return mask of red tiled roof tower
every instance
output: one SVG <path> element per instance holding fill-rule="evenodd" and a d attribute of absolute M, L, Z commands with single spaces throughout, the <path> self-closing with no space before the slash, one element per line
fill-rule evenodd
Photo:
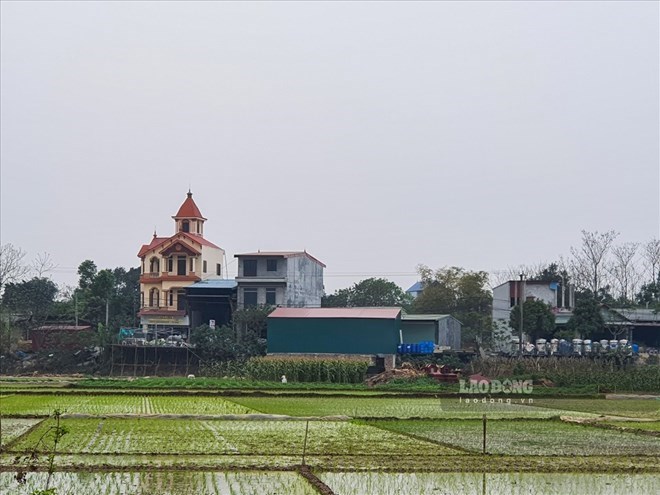
<path fill-rule="evenodd" d="M 208 220 L 202 216 L 201 212 L 192 198 L 192 192 L 189 190 L 187 194 L 187 198 L 183 202 L 176 215 L 171 218 L 176 219 L 180 219 L 184 218 L 189 219 L 197 219 Z"/>

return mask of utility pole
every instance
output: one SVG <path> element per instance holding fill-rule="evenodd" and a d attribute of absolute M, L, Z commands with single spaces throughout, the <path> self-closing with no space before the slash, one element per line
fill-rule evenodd
<path fill-rule="evenodd" d="M 524 273 L 520 273 L 520 278 L 519 303 L 520 313 L 519 336 L 519 353 L 521 357 L 523 354 L 523 307 L 525 296 L 524 277 Z"/>

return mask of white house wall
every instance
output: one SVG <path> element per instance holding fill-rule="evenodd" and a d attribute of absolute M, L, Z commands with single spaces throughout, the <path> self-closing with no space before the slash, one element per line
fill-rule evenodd
<path fill-rule="evenodd" d="M 320 307 L 323 293 L 323 267 L 306 256 L 296 256 L 287 258 L 287 278 L 286 305 L 290 307 Z"/>

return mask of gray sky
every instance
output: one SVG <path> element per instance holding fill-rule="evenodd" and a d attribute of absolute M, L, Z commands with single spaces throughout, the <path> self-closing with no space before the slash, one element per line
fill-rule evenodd
<path fill-rule="evenodd" d="M 47 250 L 59 266 L 53 277 L 57 282 L 76 283 L 76 266 L 89 257 L 101 268 L 138 265 L 137 253 L 156 227 L 159 234 L 173 233 L 173 216 L 191 185 L 197 205 L 208 219 L 205 236 L 225 249 L 230 263 L 235 253 L 257 250 L 306 249 L 327 264 L 325 284 L 328 293 L 369 276 L 384 276 L 406 288 L 415 281 L 415 266 L 420 262 L 435 268 L 450 265 L 490 271 L 557 258 L 579 242 L 580 230 L 618 230 L 623 241 L 645 241 L 660 234 L 659 126 L 659 4 L 655 2 L 336 2 L 248 3 L 204 2 L 1 2 L 1 241 L 22 247 L 30 257 Z"/>

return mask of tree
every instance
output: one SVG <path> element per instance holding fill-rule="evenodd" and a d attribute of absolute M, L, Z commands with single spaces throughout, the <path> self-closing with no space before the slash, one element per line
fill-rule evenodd
<path fill-rule="evenodd" d="M 266 339 L 267 325 L 267 317 L 275 308 L 272 306 L 251 306 L 234 312 L 232 316 L 232 326 L 239 340 Z"/>
<path fill-rule="evenodd" d="M 14 312 L 23 314 L 29 318 L 33 325 L 41 325 L 49 314 L 53 305 L 55 297 L 58 292 L 57 286 L 49 279 L 36 277 L 28 281 L 6 284 L 2 299 L 3 306 Z"/>
<path fill-rule="evenodd" d="M 97 267 L 95 263 L 91 260 L 84 260 L 79 266 L 77 272 L 79 276 L 79 288 L 83 290 L 90 289 L 94 279 L 97 273 Z"/>
<path fill-rule="evenodd" d="M 605 323 L 600 310 L 600 306 L 596 298 L 590 292 L 583 292 L 578 295 L 576 305 L 573 311 L 573 315 L 567 323 L 567 329 L 572 335 L 584 338 L 592 338 L 596 337 L 603 332 Z"/>
<path fill-rule="evenodd" d="M 43 278 L 48 273 L 55 269 L 57 266 L 53 261 L 49 253 L 45 252 L 38 254 L 32 263 L 31 266 L 32 271 L 37 278 Z"/>
<path fill-rule="evenodd" d="M 612 246 L 613 261 L 610 268 L 610 272 L 614 280 L 618 297 L 620 303 L 626 305 L 630 304 L 633 295 L 638 287 L 637 283 L 639 278 L 637 274 L 634 261 L 639 245 L 638 243 L 629 242 L 616 246 Z"/>
<path fill-rule="evenodd" d="M 523 332 L 529 336 L 532 342 L 539 338 L 548 337 L 554 333 L 555 327 L 555 317 L 551 310 L 551 306 L 539 300 L 531 300 L 523 301 Z M 509 326 L 517 331 L 520 327 L 520 306 L 518 305 L 511 309 Z"/>
<path fill-rule="evenodd" d="M 29 273 L 29 267 L 23 264 L 26 253 L 21 249 L 16 247 L 11 244 L 5 244 L 0 246 L 0 293 L 1 293 L 6 284 L 18 282 Z"/>
<path fill-rule="evenodd" d="M 410 295 L 406 293 L 395 283 L 382 278 L 371 278 L 360 281 L 347 289 L 337 290 L 333 295 L 325 296 L 322 300 L 322 307 L 391 307 L 400 306 L 405 308 L 410 306 L 412 299 Z"/>
<path fill-rule="evenodd" d="M 223 326 L 217 329 L 213 329 L 205 324 L 198 327 L 191 332 L 190 342 L 196 347 L 195 351 L 204 361 L 226 361 L 236 359 L 242 355 L 240 343 L 238 343 L 233 329 L 229 326 Z"/>
<path fill-rule="evenodd" d="M 136 317 L 139 306 L 139 268 L 131 268 L 127 270 L 122 267 L 110 269 L 97 270 L 96 264 L 90 260 L 85 260 L 79 265 L 78 272 L 80 276 L 79 283 L 72 296 L 74 307 L 77 307 L 77 312 L 80 317 L 88 321 L 95 327 L 100 323 L 104 325 L 106 329 L 124 326 L 136 326 L 137 322 Z"/>
<path fill-rule="evenodd" d="M 425 290 L 413 301 L 412 311 L 416 313 L 431 314 L 450 314 L 462 322 L 462 339 L 464 343 L 483 342 L 490 338 L 492 327 L 492 295 L 488 287 L 488 273 L 481 271 L 474 272 L 455 267 L 446 267 L 434 271 L 423 265 L 418 265 L 418 271 Z"/>
<path fill-rule="evenodd" d="M 636 302 L 639 304 L 644 306 L 657 305 L 660 300 L 660 272 L 657 278 L 654 282 L 642 285 L 640 290 L 636 296 Z"/>
<path fill-rule="evenodd" d="M 660 277 L 660 240 L 656 239 L 652 239 L 643 245 L 642 254 L 644 260 L 651 273 L 651 283 L 656 283 Z"/>
<path fill-rule="evenodd" d="M 618 233 L 612 230 L 607 232 L 601 233 L 597 231 L 593 232 L 582 230 L 582 243 L 579 248 L 571 247 L 570 251 L 573 257 L 570 261 L 573 278 L 578 287 L 584 290 L 590 290 L 592 294 L 597 294 L 603 283 L 602 278 L 607 255 Z"/>
<path fill-rule="evenodd" d="M 118 267 L 112 270 L 115 283 L 114 294 L 110 308 L 110 325 L 118 327 L 123 326 L 136 327 L 138 323 L 137 318 L 140 302 L 140 286 L 139 282 L 140 272 L 140 268 L 131 268 L 127 270 L 122 267 Z"/>

